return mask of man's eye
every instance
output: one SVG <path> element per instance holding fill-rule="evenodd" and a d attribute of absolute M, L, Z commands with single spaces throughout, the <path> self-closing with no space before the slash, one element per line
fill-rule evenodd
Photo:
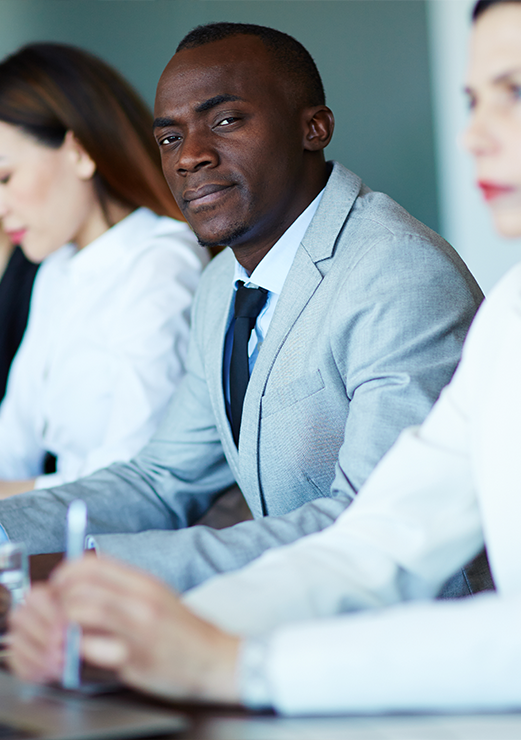
<path fill-rule="evenodd" d="M 230 116 L 221 120 L 217 125 L 218 126 L 225 126 L 230 124 L 233 123 L 238 120 L 238 118 Z"/>
<path fill-rule="evenodd" d="M 0 184 L 7 184 L 10 178 L 10 175 L 4 175 L 6 176 L 0 177 Z"/>
<path fill-rule="evenodd" d="M 180 136 L 173 135 L 169 135 L 161 138 L 158 140 L 159 146 L 166 146 L 176 142 L 180 140 Z"/>

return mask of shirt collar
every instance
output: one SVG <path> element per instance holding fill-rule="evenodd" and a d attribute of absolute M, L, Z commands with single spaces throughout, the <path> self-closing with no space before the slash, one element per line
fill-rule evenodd
<path fill-rule="evenodd" d="M 235 264 L 234 285 L 236 286 L 238 280 L 243 281 L 246 285 L 251 284 L 265 289 L 276 294 L 280 294 L 302 239 L 314 216 L 318 207 L 324 191 L 323 189 L 312 202 L 293 223 L 273 246 L 249 276 L 243 266 L 236 260 Z"/>

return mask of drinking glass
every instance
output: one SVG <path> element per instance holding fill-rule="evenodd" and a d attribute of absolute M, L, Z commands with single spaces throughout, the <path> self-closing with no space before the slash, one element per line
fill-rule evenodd
<path fill-rule="evenodd" d="M 17 543 L 8 542 L 0 545 L 0 584 L 11 593 L 11 609 L 22 603 L 29 588 L 28 560 L 25 545 L 22 543 Z"/>

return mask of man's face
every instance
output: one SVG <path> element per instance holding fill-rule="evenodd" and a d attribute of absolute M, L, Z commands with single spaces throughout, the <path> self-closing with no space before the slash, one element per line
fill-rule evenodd
<path fill-rule="evenodd" d="M 202 243 L 208 245 L 231 245 L 238 256 L 244 248 L 266 253 L 307 205 L 307 189 L 303 169 L 304 158 L 302 113 L 290 103 L 286 89 L 264 44 L 257 37 L 240 35 L 177 53 L 169 63 L 159 82 L 155 106 L 155 135 L 160 148 L 164 173 L 171 190 L 185 217 Z"/>

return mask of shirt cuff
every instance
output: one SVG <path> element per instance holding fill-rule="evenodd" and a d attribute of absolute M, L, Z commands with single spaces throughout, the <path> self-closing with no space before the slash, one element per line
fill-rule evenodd
<path fill-rule="evenodd" d="M 264 638 L 249 638 L 242 643 L 239 654 L 238 668 L 239 690 L 242 703 L 251 709 L 258 710 L 272 707 L 271 694 L 267 676 L 268 640 Z"/>
<path fill-rule="evenodd" d="M 63 482 L 62 475 L 59 473 L 49 473 L 51 474 L 46 474 L 36 477 L 34 485 L 34 489 L 45 489 L 61 485 Z"/>

